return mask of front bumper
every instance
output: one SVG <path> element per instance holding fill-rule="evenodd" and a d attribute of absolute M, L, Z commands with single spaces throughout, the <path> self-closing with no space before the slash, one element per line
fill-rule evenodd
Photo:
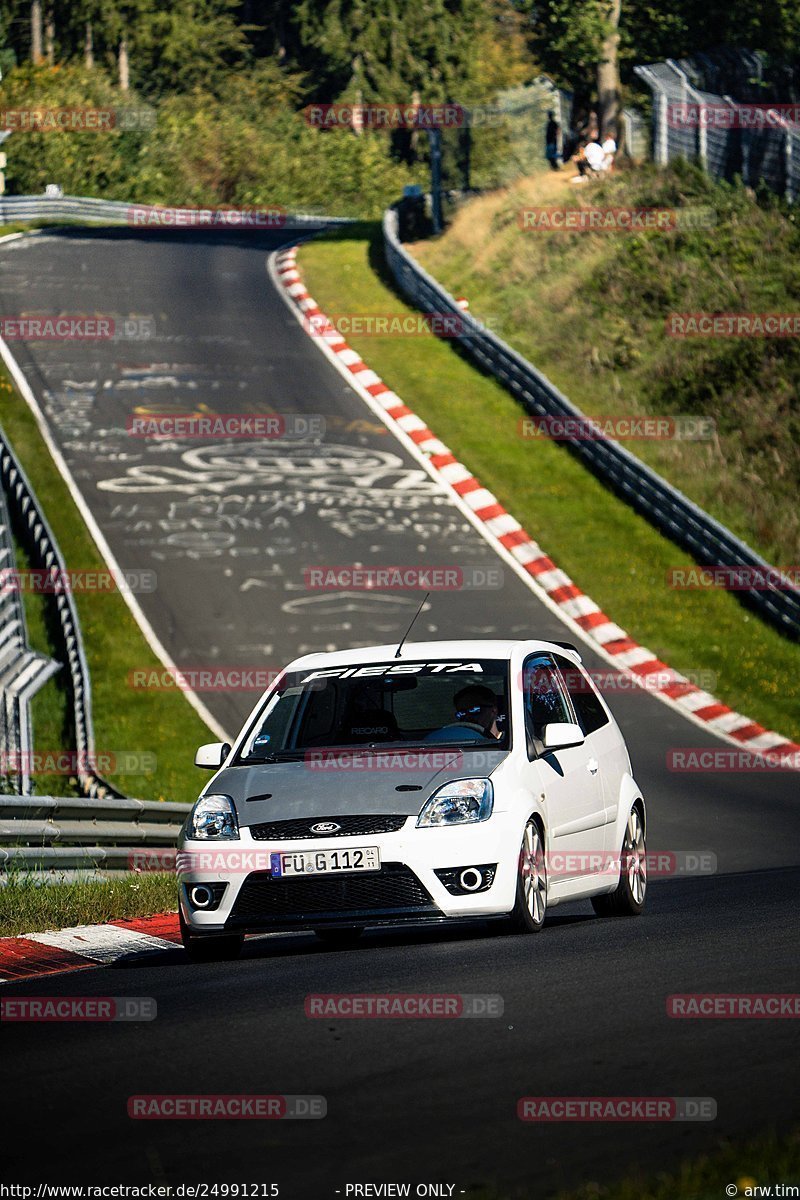
<path fill-rule="evenodd" d="M 493 916 L 510 912 L 515 900 L 518 838 L 506 814 L 495 812 L 488 821 L 470 826 L 417 830 L 415 815 L 408 818 L 398 832 L 337 837 L 334 842 L 323 837 L 264 842 L 253 838 L 248 827 L 241 828 L 239 842 L 182 841 L 178 861 L 181 909 L 189 929 L 197 933 L 280 931 L 317 928 L 325 926 L 376 925 Z M 268 866 L 273 853 L 353 848 L 377 845 L 382 869 L 374 872 L 339 872 L 310 876 L 272 877 Z M 473 894 L 452 895 L 435 872 L 487 863 L 498 864 L 491 886 Z M 226 883 L 222 897 L 213 911 L 198 910 L 189 903 L 190 886 L 199 883 Z"/>

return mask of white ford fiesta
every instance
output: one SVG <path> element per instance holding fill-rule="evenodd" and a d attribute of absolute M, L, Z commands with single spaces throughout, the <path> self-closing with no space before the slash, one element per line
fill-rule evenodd
<path fill-rule="evenodd" d="M 551 906 L 588 897 L 599 915 L 641 914 L 646 892 L 645 807 L 620 730 L 581 663 L 579 652 L 567 642 L 487 641 L 417 643 L 308 655 L 292 662 L 258 702 L 233 746 L 212 743 L 197 750 L 196 765 L 218 770 L 190 812 L 182 832 L 178 856 L 181 925 L 185 947 L 197 960 L 234 957 L 249 932 L 310 930 L 335 943 L 356 939 L 365 927 L 409 922 L 501 918 L 519 932 L 539 931 Z"/>

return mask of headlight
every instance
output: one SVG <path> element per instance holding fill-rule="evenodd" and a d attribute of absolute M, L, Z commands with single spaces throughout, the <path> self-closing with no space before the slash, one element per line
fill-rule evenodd
<path fill-rule="evenodd" d="M 237 815 L 232 801 L 228 796 L 211 794 L 201 797 L 196 803 L 189 818 L 188 829 L 188 838 L 201 840 L 218 839 L 239 840 L 239 831 Z"/>
<path fill-rule="evenodd" d="M 439 827 L 467 823 L 477 823 L 487 820 L 491 815 L 493 807 L 493 788 L 489 779 L 462 779 L 449 782 L 436 791 L 425 804 L 417 820 L 417 827 Z"/>

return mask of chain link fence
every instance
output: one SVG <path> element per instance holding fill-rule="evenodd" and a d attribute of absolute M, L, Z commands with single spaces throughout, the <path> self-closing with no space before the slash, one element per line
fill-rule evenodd
<path fill-rule="evenodd" d="M 746 185 L 754 188 L 762 184 L 794 204 L 800 194 L 800 104 L 779 104 L 769 101 L 735 99 L 727 93 L 719 94 L 696 86 L 700 73 L 691 69 L 691 64 L 669 59 L 662 63 L 635 66 L 635 72 L 653 92 L 652 144 L 654 160 L 662 166 L 677 158 L 698 161 L 714 178 L 731 181 L 738 175 Z M 718 68 L 710 77 L 723 78 Z"/>

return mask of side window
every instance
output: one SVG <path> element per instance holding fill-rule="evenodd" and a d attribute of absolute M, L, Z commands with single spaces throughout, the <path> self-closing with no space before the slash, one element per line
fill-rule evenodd
<path fill-rule="evenodd" d="M 609 718 L 600 699 L 586 675 L 576 664 L 556 655 L 555 657 L 568 691 L 579 723 L 585 735 L 589 735 L 609 723 Z"/>
<path fill-rule="evenodd" d="M 546 654 L 536 654 L 528 658 L 523 667 L 523 691 L 526 727 L 529 745 L 541 742 L 545 724 L 561 722 L 572 722 L 574 719 L 567 696 L 564 692 L 553 658 Z"/>

